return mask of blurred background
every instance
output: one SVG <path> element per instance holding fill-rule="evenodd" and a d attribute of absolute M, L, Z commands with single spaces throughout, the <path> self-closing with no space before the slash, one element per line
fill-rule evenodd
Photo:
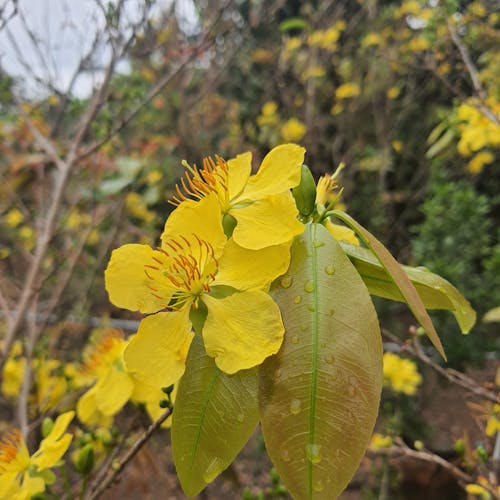
<path fill-rule="evenodd" d="M 185 169 L 181 161 L 200 164 L 203 157 L 217 154 L 227 159 L 247 150 L 254 154 L 255 166 L 271 147 L 293 141 L 307 147 L 306 162 L 316 177 L 333 172 L 342 161 L 343 202 L 350 214 L 375 234 L 402 263 L 426 267 L 448 279 L 470 300 L 480 319 L 468 337 L 462 335 L 451 313 L 432 314 L 452 367 L 475 375 L 480 382 L 494 383 L 500 348 L 497 321 L 481 322 L 486 312 L 500 305 L 500 4 L 494 0 L 317 1 L 209 0 L 3 0 L 0 4 L 0 322 L 4 366 L 16 341 L 22 340 L 22 357 L 57 360 L 61 363 L 76 360 L 92 329 L 105 323 L 133 333 L 138 316 L 111 307 L 104 289 L 103 272 L 112 249 L 127 242 L 156 244 L 171 206 L 167 203 Z M 494 442 L 484 435 L 484 412 L 469 409 L 462 394 L 442 385 L 421 366 L 428 387 L 413 394 L 398 394 L 388 381 L 380 428 L 409 440 L 428 439 L 430 447 L 461 457 L 467 451 L 476 468 L 480 462 L 479 443 L 488 453 Z M 463 489 L 413 495 L 401 491 L 406 471 L 370 458 L 351 498 L 465 498 Z M 225 498 L 253 498 L 275 486 L 267 470 L 253 476 L 241 471 L 264 449 L 258 435 L 246 453 L 237 485 Z M 405 338 L 413 321 L 405 306 L 377 300 L 382 327 L 399 338 Z M 6 421 L 17 419 L 16 400 L 4 392 L 0 416 Z M 26 395 L 38 385 L 36 377 L 17 388 Z M 171 498 L 184 498 L 175 484 Z M 455 451 L 459 439 L 466 448 Z M 220 489 L 207 498 L 220 498 Z"/>

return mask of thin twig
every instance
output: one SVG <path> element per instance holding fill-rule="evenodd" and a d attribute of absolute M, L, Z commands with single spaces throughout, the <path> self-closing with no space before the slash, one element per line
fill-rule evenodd
<path fill-rule="evenodd" d="M 500 404 L 500 396 L 495 393 L 484 388 L 471 378 L 453 369 L 441 367 L 425 354 L 417 338 L 413 338 L 412 344 L 406 343 L 402 343 L 398 337 L 383 328 L 382 332 L 384 337 L 401 346 L 401 350 L 412 355 L 430 367 L 449 381 L 465 389 L 473 394 L 496 404 Z"/>
<path fill-rule="evenodd" d="M 142 447 L 149 439 L 152 435 L 172 413 L 172 408 L 167 408 L 163 414 L 153 423 L 148 428 L 128 451 L 125 455 L 119 462 L 115 464 L 112 470 L 109 474 L 95 489 L 85 496 L 85 500 L 95 500 L 116 480 L 118 476 L 130 462 Z"/>

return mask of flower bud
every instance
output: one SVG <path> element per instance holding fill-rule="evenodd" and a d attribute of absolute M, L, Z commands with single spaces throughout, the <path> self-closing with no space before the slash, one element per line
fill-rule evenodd
<path fill-rule="evenodd" d="M 291 190 L 292 192 L 301 218 L 308 218 L 314 212 L 316 197 L 316 185 L 311 172 L 306 165 L 302 165 L 301 172 L 301 180 L 299 185 Z"/>
<path fill-rule="evenodd" d="M 93 446 L 89 444 L 87 444 L 78 451 L 74 461 L 75 468 L 78 473 L 84 476 L 88 475 L 92 470 L 94 466 L 95 460 L 95 456 Z"/>

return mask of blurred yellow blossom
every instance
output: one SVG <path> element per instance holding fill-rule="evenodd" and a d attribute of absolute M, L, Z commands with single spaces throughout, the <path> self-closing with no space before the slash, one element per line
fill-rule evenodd
<path fill-rule="evenodd" d="M 335 116 L 343 112 L 344 108 L 342 104 L 341 103 L 337 103 L 333 105 L 330 111 L 331 114 Z"/>
<path fill-rule="evenodd" d="M 145 180 L 147 184 L 152 185 L 158 183 L 162 178 L 162 173 L 158 170 L 150 170 L 146 175 Z"/>
<path fill-rule="evenodd" d="M 336 89 L 335 95 L 337 99 L 346 99 L 358 96 L 361 92 L 358 84 L 354 82 L 349 82 L 341 85 Z"/>
<path fill-rule="evenodd" d="M 20 350 L 18 351 L 17 346 L 21 349 L 21 343 L 17 340 L 16 342 L 10 356 L 4 365 L 2 377 L 1 390 L 5 397 L 14 397 L 18 396 L 21 387 L 26 365 L 26 359 L 19 356 Z"/>
<path fill-rule="evenodd" d="M 281 133 L 282 137 L 285 142 L 297 142 L 301 140 L 304 136 L 306 132 L 306 128 L 304 124 L 299 120 L 295 118 L 292 118 L 285 122 L 281 128 Z"/>
<path fill-rule="evenodd" d="M 274 125 L 278 123 L 279 119 L 277 112 L 278 107 L 275 101 L 268 101 L 263 105 L 261 109 L 261 114 L 257 118 L 257 122 L 259 126 L 268 125 Z"/>
<path fill-rule="evenodd" d="M 500 405 L 496 403 L 493 407 L 493 411 L 490 417 L 488 418 L 485 430 L 486 436 L 494 436 L 498 432 L 500 432 Z"/>
<path fill-rule="evenodd" d="M 19 430 L 15 430 L 5 434 L 0 442 L 0 499 L 5 500 L 9 499 L 26 500 L 45 490 L 46 484 L 49 484 L 55 479 L 49 469 L 55 466 L 66 452 L 71 443 L 72 435 L 65 432 L 74 416 L 74 412 L 70 411 L 60 415 L 56 420 L 49 434 L 42 440 L 38 449 L 31 457 Z"/>
<path fill-rule="evenodd" d="M 130 214 L 137 219 L 141 220 L 145 222 L 150 222 L 154 220 L 155 216 L 153 212 L 149 211 L 142 197 L 138 193 L 134 192 L 129 192 L 126 196 L 125 202 L 127 210 Z"/>
<path fill-rule="evenodd" d="M 341 30 L 335 27 L 332 27 L 325 30 L 318 30 L 312 33 L 308 38 L 308 44 L 311 46 L 316 46 L 325 50 L 335 50 L 339 38 L 341 33 Z"/>
<path fill-rule="evenodd" d="M 18 235 L 23 245 L 26 250 L 30 251 L 34 248 L 35 242 L 35 232 L 31 227 L 27 226 L 23 226 L 18 230 Z"/>
<path fill-rule="evenodd" d="M 392 437 L 378 433 L 373 433 L 369 446 L 370 449 L 375 450 L 389 447 L 393 444 L 393 440 Z"/>
<path fill-rule="evenodd" d="M 398 140 L 395 140 L 391 142 L 392 148 L 393 146 L 394 151 L 398 153 L 402 151 L 403 145 L 402 141 Z"/>
<path fill-rule="evenodd" d="M 481 486 L 477 484 L 470 483 L 465 486 L 465 488 L 466 492 L 471 495 L 479 496 L 482 500 L 489 500 L 491 497 L 490 493 L 482 486 Z"/>
<path fill-rule="evenodd" d="M 319 65 L 311 65 L 313 66 L 308 66 L 301 74 L 301 80 L 303 81 L 307 81 L 308 79 L 315 78 L 321 78 L 325 76 L 326 73 L 325 68 Z"/>
<path fill-rule="evenodd" d="M 17 227 L 24 219 L 24 216 L 22 212 L 16 208 L 11 208 L 3 217 L 4 221 L 7 226 L 13 228 Z"/>
<path fill-rule="evenodd" d="M 386 352 L 383 357 L 383 365 L 384 385 L 390 387 L 393 391 L 403 393 L 410 396 L 415 394 L 419 385 L 422 381 L 422 377 L 417 370 L 416 364 L 410 360 L 402 358 L 395 354 L 390 352 Z"/>
<path fill-rule="evenodd" d="M 362 48 L 363 47 L 378 46 L 382 45 L 383 41 L 384 41 L 382 37 L 379 33 L 371 32 L 373 33 L 368 33 L 363 39 L 361 43 Z"/>
<path fill-rule="evenodd" d="M 387 98 L 392 100 L 397 98 L 400 94 L 400 88 L 396 86 L 393 86 L 389 88 L 386 93 Z"/>
<path fill-rule="evenodd" d="M 470 174 L 477 174 L 482 171 L 484 166 L 493 162 L 495 156 L 491 152 L 487 151 L 483 151 L 476 154 L 468 163 L 467 168 Z"/>
<path fill-rule="evenodd" d="M 35 399 L 36 397 L 36 404 L 40 412 L 44 413 L 49 410 L 55 408 L 67 392 L 68 383 L 63 373 L 63 368 L 61 362 L 55 359 L 38 359 L 33 362 L 34 368 L 34 376 L 36 388 Z"/>

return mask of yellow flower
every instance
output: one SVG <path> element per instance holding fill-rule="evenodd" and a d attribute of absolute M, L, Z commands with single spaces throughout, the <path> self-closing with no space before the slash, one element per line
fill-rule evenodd
<path fill-rule="evenodd" d="M 383 365 L 384 385 L 390 387 L 393 391 L 403 393 L 407 395 L 414 395 L 422 379 L 421 375 L 418 373 L 416 364 L 410 360 L 404 359 L 393 353 L 388 352 L 383 355 Z"/>
<path fill-rule="evenodd" d="M 277 104 L 273 101 L 268 101 L 262 106 L 261 113 L 257 118 L 257 123 L 259 126 L 270 125 L 275 125 L 279 122 L 279 117 L 277 113 L 277 108 L 278 108 Z"/>
<path fill-rule="evenodd" d="M 151 211 L 149 211 L 145 203 L 139 193 L 131 192 L 126 195 L 125 202 L 128 213 L 137 219 L 142 220 L 145 222 L 150 222 L 154 220 L 155 216 Z"/>
<path fill-rule="evenodd" d="M 74 415 L 73 410 L 60 415 L 56 420 L 50 433 L 41 442 L 39 448 L 31 457 L 19 430 L 15 430 L 4 436 L 0 443 L 0 500 L 27 500 L 33 495 L 44 491 L 46 482 L 50 475 L 40 473 L 55 466 L 68 449 L 72 439 L 71 434 L 65 432 Z"/>
<path fill-rule="evenodd" d="M 376 33 L 368 33 L 363 39 L 361 43 L 361 47 L 379 46 L 383 44 L 383 39 L 380 34 Z"/>
<path fill-rule="evenodd" d="M 18 396 L 24 375 L 26 364 L 26 360 L 24 357 L 20 357 L 22 350 L 21 342 L 16 341 L 13 346 L 10 357 L 9 357 L 4 365 L 2 377 L 1 390 L 5 397 L 14 397 Z"/>
<path fill-rule="evenodd" d="M 124 353 L 126 368 L 143 382 L 158 387 L 167 386 L 177 381 L 184 372 L 185 356 L 192 339 L 190 312 L 202 308 L 208 312 L 201 332 L 207 354 L 213 358 L 220 369 L 229 374 L 258 365 L 267 357 L 277 352 L 282 342 L 284 330 L 279 308 L 265 291 L 273 280 L 287 270 L 289 259 L 289 244 L 271 246 L 257 251 L 239 246 L 233 237 L 226 242 L 220 215 L 220 203 L 217 192 L 203 193 L 200 201 L 188 200 L 180 204 L 167 220 L 160 249 L 155 250 L 146 245 L 130 244 L 114 250 L 105 273 L 106 288 L 113 303 L 120 307 L 151 314 L 141 321 L 137 335 L 131 340 Z M 229 177 L 229 190 L 239 181 L 246 179 L 247 175 Z M 230 295 L 220 295 L 220 284 L 237 290 Z M 249 158 L 239 159 L 239 166 L 249 167 Z"/>
<path fill-rule="evenodd" d="M 318 180 L 316 192 L 316 203 L 321 205 L 330 209 L 337 205 L 341 195 L 341 191 L 337 192 L 338 185 L 335 179 L 337 173 L 330 176 L 323 176 Z M 345 226 L 333 223 L 332 223 L 329 218 L 324 221 L 325 227 L 336 240 L 348 242 L 355 245 L 359 245 L 359 241 L 354 232 L 349 228 Z M 336 172 L 338 172 L 345 166 L 341 164 Z"/>
<path fill-rule="evenodd" d="M 491 496 L 487 490 L 483 487 L 477 484 L 474 484 L 470 483 L 465 486 L 465 491 L 471 495 L 481 496 L 479 497 L 483 500 L 488 500 L 492 497 Z"/>
<path fill-rule="evenodd" d="M 54 408 L 62 399 L 66 393 L 68 384 L 66 379 L 62 373 L 62 368 L 61 364 L 58 360 L 52 359 L 47 360 L 39 359 L 34 364 L 34 375 L 36 386 L 36 402 L 37 406 L 42 413 Z"/>
<path fill-rule="evenodd" d="M 490 152 L 486 151 L 483 151 L 476 154 L 469 162 L 467 168 L 470 173 L 474 175 L 480 173 L 485 165 L 492 163 L 494 159 L 494 155 Z"/>
<path fill-rule="evenodd" d="M 21 211 L 16 208 L 12 208 L 3 217 L 6 225 L 11 228 L 15 228 L 16 227 L 24 220 L 24 216 Z"/>
<path fill-rule="evenodd" d="M 358 84 L 354 82 L 351 82 L 340 85 L 336 90 L 335 95 L 337 99 L 346 99 L 356 97 L 360 94 L 360 88 Z"/>
<path fill-rule="evenodd" d="M 400 88 L 396 86 L 393 86 L 389 88 L 386 93 L 387 98 L 392 100 L 397 98 L 400 94 Z"/>
<path fill-rule="evenodd" d="M 222 158 L 216 156 L 216 163 L 210 158 L 206 158 L 201 169 L 188 166 L 189 171 L 181 182 L 182 190 L 177 186 L 177 196 L 170 202 L 176 206 L 191 197 L 200 200 L 213 193 L 219 205 L 220 217 L 237 221 L 232 234 L 235 243 L 247 249 L 256 250 L 275 245 L 288 244 L 303 231 L 303 225 L 297 220 L 298 212 L 290 189 L 296 186 L 300 183 L 301 170 L 305 149 L 295 144 L 284 144 L 274 148 L 265 156 L 256 175 L 250 175 L 252 155 L 248 152 L 239 155 L 226 163 Z"/>
<path fill-rule="evenodd" d="M 375 449 L 373 450 L 380 449 L 389 447 L 393 444 L 393 440 L 390 436 L 386 436 L 378 433 L 374 433 L 372 436 L 369 446 L 370 449 Z"/>
<path fill-rule="evenodd" d="M 127 342 L 119 330 L 109 328 L 95 331 L 91 343 L 84 352 L 84 363 L 81 373 L 83 379 L 95 384 L 84 394 L 79 399 L 77 405 L 78 418 L 84 423 L 91 426 L 97 425 L 109 427 L 115 414 L 119 412 L 131 396 L 133 389 L 133 382 L 130 375 L 125 370 L 122 357 Z"/>
<path fill-rule="evenodd" d="M 285 142 L 293 142 L 300 141 L 304 136 L 306 132 L 306 127 L 302 122 L 295 118 L 290 118 L 281 128 L 281 136 Z"/>
<path fill-rule="evenodd" d="M 19 237 L 22 241 L 24 247 L 29 251 L 30 251 L 34 248 L 35 242 L 35 233 L 33 229 L 31 227 L 27 226 L 23 226 L 19 228 L 18 235 Z"/>
<path fill-rule="evenodd" d="M 496 403 L 493 407 L 493 412 L 489 418 L 488 418 L 485 430 L 485 434 L 490 437 L 496 435 L 497 432 L 500 432 L 500 405 Z"/>

